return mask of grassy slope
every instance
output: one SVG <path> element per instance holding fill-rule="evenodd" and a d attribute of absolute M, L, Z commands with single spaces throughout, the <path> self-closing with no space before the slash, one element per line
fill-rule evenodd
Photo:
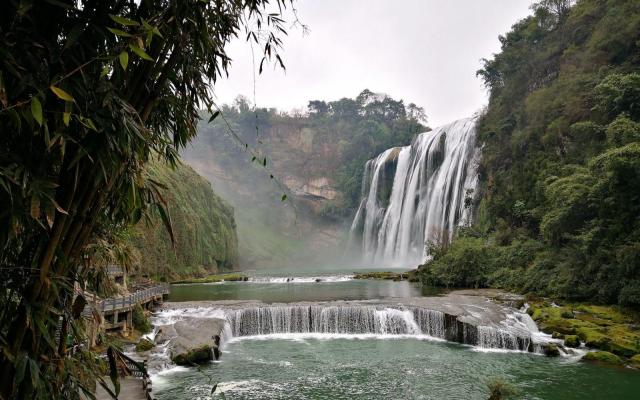
<path fill-rule="evenodd" d="M 188 166 L 182 165 L 173 170 L 164 165 L 152 164 L 148 171 L 151 177 L 168 187 L 165 193 L 168 203 L 176 240 L 176 249 L 172 249 L 168 234 L 157 217 L 149 223 L 143 221 L 136 226 L 137 234 L 133 241 L 141 252 L 143 268 L 152 274 L 170 278 L 185 276 L 199 275 L 232 269 L 237 266 L 237 238 L 234 211 L 230 206 L 214 193 L 209 183 Z"/>

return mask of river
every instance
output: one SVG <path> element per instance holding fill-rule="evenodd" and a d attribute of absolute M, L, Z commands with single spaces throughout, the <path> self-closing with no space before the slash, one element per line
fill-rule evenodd
<path fill-rule="evenodd" d="M 447 342 L 428 335 L 404 334 L 344 334 L 311 332 L 281 333 L 231 337 L 225 341 L 222 359 L 199 368 L 186 368 L 169 365 L 153 374 L 154 394 L 157 399 L 209 399 L 213 385 L 217 384 L 215 399 L 221 391 L 229 399 L 488 399 L 487 383 L 499 379 L 513 385 L 523 399 L 634 399 L 640 392 L 640 373 L 633 370 L 592 365 L 579 361 L 580 355 L 552 358 L 525 352 L 498 350 Z M 305 274 L 295 270 L 247 271 L 252 281 L 172 286 L 171 302 L 211 300 L 259 300 L 265 303 L 316 302 L 338 300 L 397 299 L 436 295 L 415 284 L 406 282 L 351 280 L 354 271 L 344 268 L 308 270 Z"/>

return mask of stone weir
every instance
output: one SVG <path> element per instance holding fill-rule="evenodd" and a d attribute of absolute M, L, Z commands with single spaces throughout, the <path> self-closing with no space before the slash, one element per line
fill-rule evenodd
<path fill-rule="evenodd" d="M 179 312 L 182 318 L 211 318 L 215 315 L 226 320 L 225 339 L 254 336 L 292 334 L 361 335 L 400 335 L 422 337 L 426 336 L 487 349 L 540 352 L 540 335 L 535 324 L 527 314 L 507 305 L 494 302 L 485 297 L 456 294 L 440 297 L 432 297 L 355 301 L 337 301 L 304 303 L 270 304 L 252 301 L 233 301 L 166 303 L 165 307 Z"/>

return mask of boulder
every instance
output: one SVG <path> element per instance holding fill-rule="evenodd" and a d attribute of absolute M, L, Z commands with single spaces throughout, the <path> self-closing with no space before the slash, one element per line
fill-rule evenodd
<path fill-rule="evenodd" d="M 640 354 L 637 354 L 630 358 L 630 366 L 637 369 L 640 369 Z"/>
<path fill-rule="evenodd" d="M 553 343 L 547 343 L 542 345 L 542 348 L 545 355 L 549 357 L 556 357 L 560 355 L 560 352 L 557 345 Z"/>
<path fill-rule="evenodd" d="M 185 320 L 176 322 L 173 326 L 176 336 L 172 338 L 169 344 L 170 352 L 172 361 L 176 364 L 185 366 L 204 363 L 212 360 L 220 355 L 219 348 L 220 336 L 224 326 L 225 320 L 216 318 L 190 318 Z"/>
<path fill-rule="evenodd" d="M 172 356 L 172 361 L 176 364 L 182 366 L 188 366 L 196 364 L 202 364 L 213 360 L 214 356 L 213 351 L 211 346 L 207 345 L 202 346 L 189 350 L 186 352 L 182 353 Z"/>
<path fill-rule="evenodd" d="M 564 342 L 565 346 L 569 347 L 576 348 L 580 347 L 580 341 L 577 335 L 565 335 L 564 338 Z"/>
<path fill-rule="evenodd" d="M 623 363 L 622 359 L 616 355 L 612 353 L 604 351 L 592 351 L 594 352 L 589 352 L 583 356 L 582 360 L 609 364 L 616 365 L 622 365 Z"/>
<path fill-rule="evenodd" d="M 136 344 L 135 348 L 135 352 L 143 352 L 151 350 L 155 345 L 151 340 L 144 338 L 143 338 Z"/>

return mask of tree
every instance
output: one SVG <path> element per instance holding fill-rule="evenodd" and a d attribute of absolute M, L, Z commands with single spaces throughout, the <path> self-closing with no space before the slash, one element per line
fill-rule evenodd
<path fill-rule="evenodd" d="M 308 102 L 308 107 L 310 114 L 319 116 L 323 116 L 327 114 L 329 110 L 329 105 L 324 101 L 317 100 L 313 100 Z"/>
<path fill-rule="evenodd" d="M 414 103 L 410 103 L 406 108 L 406 113 L 409 118 L 416 122 L 426 123 L 427 121 L 427 117 L 424 108 L 418 106 Z"/>
<path fill-rule="evenodd" d="M 283 67 L 278 51 L 282 43 L 278 35 L 285 33 L 281 12 L 291 4 L 288 0 L 179 0 L 143 0 L 139 2 L 116 0 L 62 0 L 47 2 L 26 2 L 12 0 L 5 2 L 0 20 L 0 131 L 0 262 L 2 269 L 0 328 L 0 398 L 54 397 L 70 398 L 96 381 L 88 374 L 90 355 L 69 356 L 65 340 L 55 343 L 55 330 L 62 326 L 61 338 L 68 332 L 80 340 L 82 335 L 80 317 L 85 302 L 82 296 L 74 297 L 73 284 L 84 280 L 92 267 L 87 261 L 87 245 L 98 240 L 104 226 L 135 224 L 153 206 L 170 230 L 170 220 L 163 203 L 162 187 L 146 177 L 144 165 L 155 158 L 174 164 L 178 161 L 178 150 L 195 137 L 199 108 L 215 109 L 211 85 L 226 74 L 231 61 L 224 50 L 228 42 L 241 33 L 264 48 L 263 62 L 273 57 Z"/>

